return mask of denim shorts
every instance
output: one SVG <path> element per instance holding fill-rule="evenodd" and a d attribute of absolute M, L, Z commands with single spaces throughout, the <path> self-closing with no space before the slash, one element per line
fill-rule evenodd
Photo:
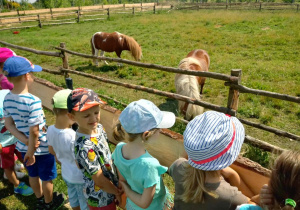
<path fill-rule="evenodd" d="M 87 201 L 83 193 L 83 190 L 84 184 L 74 184 L 70 183 L 64 179 L 65 182 L 67 186 L 68 190 L 68 195 L 71 208 L 80 206 L 80 209 L 83 210 L 88 210 Z"/>
<path fill-rule="evenodd" d="M 56 164 L 54 156 L 51 154 L 47 154 L 45 155 L 35 155 L 35 162 L 34 164 L 30 166 L 26 166 L 26 164 L 24 164 L 28 172 L 28 175 L 31 177 L 38 177 L 43 181 L 50 181 L 56 178 L 57 177 Z M 21 152 L 23 160 L 26 153 Z"/>

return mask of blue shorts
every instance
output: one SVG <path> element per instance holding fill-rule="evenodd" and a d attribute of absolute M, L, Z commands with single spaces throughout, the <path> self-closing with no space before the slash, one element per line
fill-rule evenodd
<path fill-rule="evenodd" d="M 83 210 L 87 210 L 89 209 L 87 205 L 87 201 L 85 197 L 84 198 L 83 190 L 84 184 L 74 184 L 67 182 L 69 181 L 64 180 L 66 184 L 68 189 L 68 193 L 70 205 L 72 208 L 80 206 L 80 209 Z"/>
<path fill-rule="evenodd" d="M 57 176 L 56 166 L 55 157 L 51 154 L 47 154 L 45 155 L 35 155 L 35 162 L 34 164 L 30 166 L 26 166 L 26 164 L 24 164 L 28 172 L 28 175 L 31 177 L 38 177 L 43 181 L 50 181 L 56 178 Z M 22 153 L 23 160 L 26 153 Z"/>

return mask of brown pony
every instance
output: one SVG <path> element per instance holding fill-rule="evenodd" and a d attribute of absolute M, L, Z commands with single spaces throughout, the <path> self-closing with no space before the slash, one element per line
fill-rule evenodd
<path fill-rule="evenodd" d="M 130 51 L 135 60 L 138 61 L 141 59 L 142 55 L 141 47 L 140 46 L 132 37 L 116 32 L 111 33 L 101 32 L 97 32 L 92 36 L 91 41 L 92 54 L 95 56 L 99 56 L 98 55 L 99 50 L 101 50 L 100 56 L 104 56 L 104 52 L 115 52 L 118 57 L 121 58 L 121 54 L 123 50 L 126 50 Z M 97 59 L 93 59 L 94 63 L 98 66 L 98 61 Z M 105 63 L 107 64 L 106 60 Z"/>
<path fill-rule="evenodd" d="M 176 93 L 200 100 L 201 100 L 201 96 L 203 92 L 203 87 L 205 83 L 205 77 L 201 77 L 190 75 L 180 74 L 176 74 L 175 81 Z M 210 59 L 209 56 L 205 50 L 198 49 L 190 52 L 184 59 L 179 62 L 179 68 L 183 69 L 199 71 L 208 71 L 210 63 Z M 188 102 L 179 101 L 179 110 L 184 116 L 185 120 L 190 120 L 198 115 L 203 113 L 203 107 L 187 103 Z M 199 84 L 201 87 L 200 94 L 199 93 Z"/>

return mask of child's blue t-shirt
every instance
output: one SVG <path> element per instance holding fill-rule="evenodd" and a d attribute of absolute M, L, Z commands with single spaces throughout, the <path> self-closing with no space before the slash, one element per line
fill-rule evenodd
<path fill-rule="evenodd" d="M 259 206 L 251 204 L 242 204 L 244 205 L 237 206 L 236 210 L 264 210 Z"/>
<path fill-rule="evenodd" d="M 0 90 L 0 145 L 1 143 L 2 147 L 6 147 L 14 144 L 18 141 L 17 140 L 6 128 L 4 124 L 5 123 L 3 111 L 3 103 L 5 96 L 11 91 L 7 89 L 2 89 L 4 90 Z"/>
<path fill-rule="evenodd" d="M 142 195 L 144 188 L 148 188 L 156 184 L 156 188 L 153 200 L 147 210 L 162 210 L 166 199 L 166 192 L 164 184 L 161 175 L 165 173 L 168 168 L 160 165 L 159 161 L 153 157 L 146 151 L 146 153 L 135 159 L 128 160 L 123 157 L 122 152 L 122 147 L 126 144 L 122 142 L 117 145 L 115 150 L 112 155 L 112 159 L 114 160 L 114 163 L 121 174 L 125 179 L 130 186 L 132 190 Z M 127 209 L 144 210 L 135 204 L 128 198 L 126 204 Z"/>

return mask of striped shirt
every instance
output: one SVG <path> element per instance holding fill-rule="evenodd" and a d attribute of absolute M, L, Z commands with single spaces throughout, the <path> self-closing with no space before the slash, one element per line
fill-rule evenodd
<path fill-rule="evenodd" d="M 12 94 L 11 92 L 6 95 L 3 106 L 4 114 L 4 118 L 10 117 L 14 120 L 16 127 L 19 131 L 23 133 L 29 138 L 29 128 L 36 125 L 39 125 L 39 139 L 40 143 L 39 147 L 35 151 L 34 155 L 44 155 L 49 153 L 47 141 L 46 136 L 46 123 L 43 110 L 42 108 L 42 104 L 41 100 L 37 97 L 29 93 L 23 94 Z M 23 152 L 27 152 L 28 147 L 19 140 L 16 147 L 18 151 Z"/>

